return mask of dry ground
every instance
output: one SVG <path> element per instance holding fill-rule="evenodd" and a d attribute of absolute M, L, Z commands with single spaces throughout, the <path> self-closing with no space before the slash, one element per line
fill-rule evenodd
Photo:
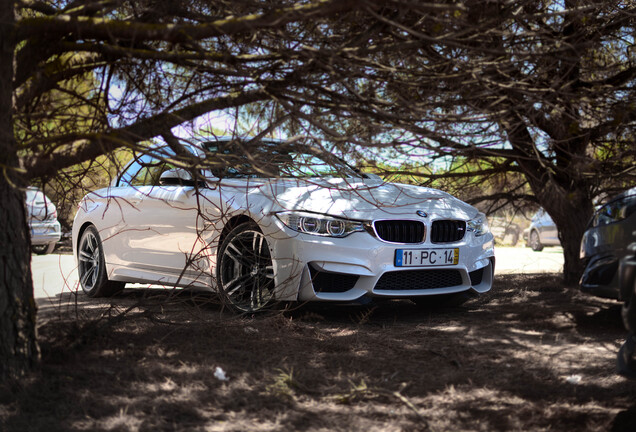
<path fill-rule="evenodd" d="M 618 303 L 581 295 L 576 289 L 563 287 L 557 275 L 515 276 L 499 276 L 492 292 L 457 308 L 424 309 L 404 300 L 365 306 L 311 305 L 294 310 L 263 315 L 238 317 L 223 311 L 210 296 L 183 291 L 127 290 L 114 299 L 98 300 L 68 293 L 40 306 L 39 330 L 42 352 L 42 369 L 29 379 L 0 388 L 0 431 L 110 430 L 303 431 L 594 430 L 636 430 L 636 383 L 614 374 L 615 355 L 626 333 L 620 323 Z M 226 373 L 226 382 L 215 376 L 218 367 Z"/>

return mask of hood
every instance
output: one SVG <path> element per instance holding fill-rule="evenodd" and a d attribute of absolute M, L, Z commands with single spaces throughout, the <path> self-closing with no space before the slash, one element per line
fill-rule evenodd
<path fill-rule="evenodd" d="M 455 198 L 449 194 L 435 189 L 395 183 L 388 183 L 373 179 L 269 179 L 257 184 L 251 183 L 258 189 L 250 192 L 266 195 L 272 202 L 272 211 L 294 210 L 321 213 L 353 219 L 366 220 L 401 217 L 418 219 L 417 211 L 425 211 L 430 219 L 459 219 L 466 220 L 474 218 L 478 213 L 475 208 Z"/>

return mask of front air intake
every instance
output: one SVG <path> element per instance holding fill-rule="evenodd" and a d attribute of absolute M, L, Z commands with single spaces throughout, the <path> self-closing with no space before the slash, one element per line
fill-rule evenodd
<path fill-rule="evenodd" d="M 348 291 L 354 287 L 360 277 L 356 275 L 338 273 L 324 272 L 317 269 L 310 263 L 309 268 L 311 279 L 315 292 L 320 293 L 342 293 Z"/>
<path fill-rule="evenodd" d="M 395 271 L 384 273 L 378 281 L 374 290 L 385 291 L 400 291 L 430 289 L 444 288 L 458 286 L 463 284 L 461 273 L 457 270 L 449 269 L 428 269 L 422 270 Z"/>

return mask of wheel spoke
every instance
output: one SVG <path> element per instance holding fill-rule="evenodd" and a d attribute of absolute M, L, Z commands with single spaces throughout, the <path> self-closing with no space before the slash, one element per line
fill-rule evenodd
<path fill-rule="evenodd" d="M 95 274 L 95 266 L 90 266 L 84 270 L 84 274 L 81 276 L 81 280 L 80 281 L 83 286 L 89 288 L 89 289 L 94 285 L 94 281 L 90 285 L 86 285 L 89 278 L 95 279 L 91 277 Z"/>
<path fill-rule="evenodd" d="M 270 287 L 271 283 L 267 276 L 262 273 L 261 272 L 260 276 L 265 276 L 265 278 L 260 278 L 254 281 L 254 286 L 251 292 L 250 301 L 251 307 L 255 310 L 261 308 L 271 298 L 272 294 Z"/>
<path fill-rule="evenodd" d="M 240 288 L 244 288 L 245 282 L 250 279 L 251 275 L 249 273 L 247 274 L 239 275 L 235 276 L 232 280 L 226 283 L 223 287 L 228 296 L 232 297 Z M 234 285 L 238 285 L 235 288 Z"/>
<path fill-rule="evenodd" d="M 247 268 L 249 269 L 251 267 L 252 263 L 247 260 L 245 256 L 244 252 L 240 251 L 238 247 L 232 242 L 227 247 L 223 255 L 230 258 L 237 265 L 241 267 Z"/>
<path fill-rule="evenodd" d="M 261 251 L 264 240 L 264 236 L 260 233 L 254 232 L 252 243 L 252 249 L 255 255 L 259 256 Z"/>
<path fill-rule="evenodd" d="M 94 236 L 90 233 L 86 235 L 86 240 L 84 244 L 84 248 L 87 253 L 93 254 L 95 249 L 93 242 L 94 240 Z"/>
<path fill-rule="evenodd" d="M 94 256 L 91 254 L 90 254 L 83 250 L 81 250 L 79 256 L 79 260 L 85 262 L 93 262 L 94 260 Z"/>
<path fill-rule="evenodd" d="M 251 295 L 250 301 L 250 305 L 253 309 L 257 309 L 261 307 L 262 307 L 262 303 L 261 299 L 262 299 L 261 293 L 260 286 L 252 290 Z"/>

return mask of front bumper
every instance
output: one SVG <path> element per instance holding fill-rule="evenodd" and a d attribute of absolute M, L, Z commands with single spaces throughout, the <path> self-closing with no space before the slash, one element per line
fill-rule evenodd
<path fill-rule="evenodd" d="M 344 238 L 319 237 L 306 234 L 299 234 L 281 225 L 274 231 L 268 233 L 271 240 L 272 256 L 277 257 L 274 264 L 279 300 L 319 301 L 354 301 L 365 296 L 391 298 L 406 298 L 420 296 L 447 294 L 469 291 L 484 293 L 492 288 L 495 261 L 493 236 L 489 234 L 479 237 L 467 234 L 462 241 L 449 244 L 393 244 L 379 240 L 366 232 L 356 232 Z M 457 265 L 429 267 L 395 267 L 395 249 L 429 249 L 459 247 L 459 261 Z"/>
<path fill-rule="evenodd" d="M 619 287 L 618 274 L 619 260 L 616 256 L 610 255 L 605 256 L 594 256 L 588 261 L 580 280 L 580 288 L 582 292 L 590 294 L 599 297 L 615 299 L 619 299 Z"/>

